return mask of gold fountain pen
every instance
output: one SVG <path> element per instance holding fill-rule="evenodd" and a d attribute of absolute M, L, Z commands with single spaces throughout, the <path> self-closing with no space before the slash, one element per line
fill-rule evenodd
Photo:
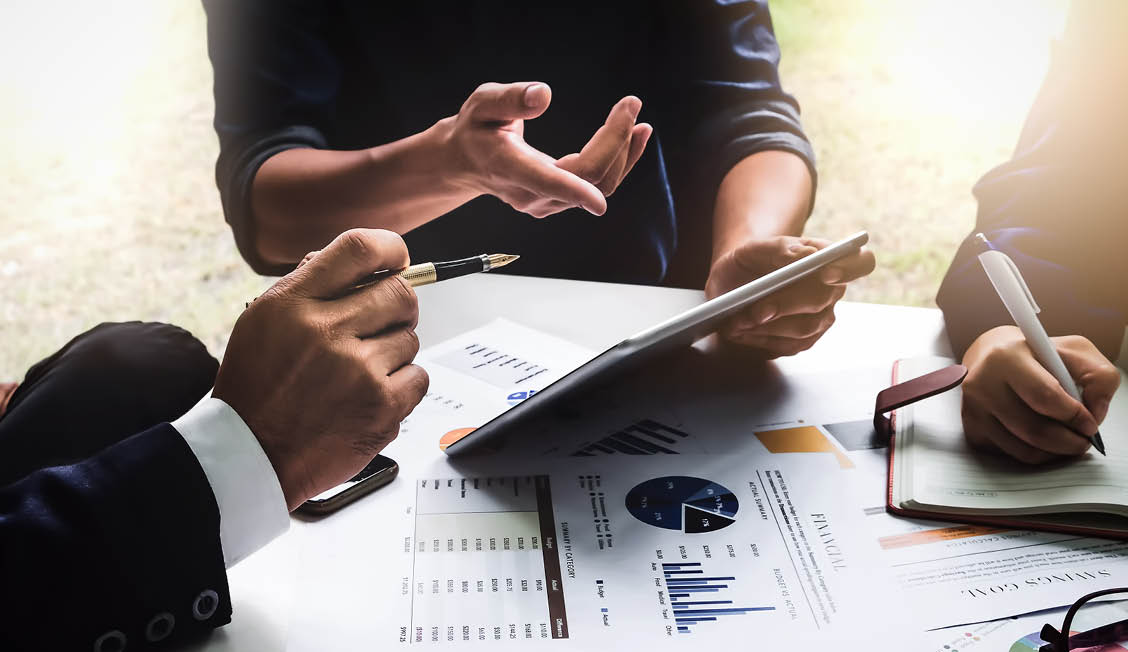
<path fill-rule="evenodd" d="M 430 262 L 412 265 L 400 270 L 384 270 L 371 273 L 358 280 L 346 294 L 368 286 L 395 275 L 399 275 L 409 286 L 416 287 L 475 273 L 483 272 L 507 265 L 517 260 L 521 256 L 512 254 L 484 254 L 452 261 Z M 249 308 L 252 302 L 246 302 L 245 307 Z"/>
<path fill-rule="evenodd" d="M 483 254 L 458 260 L 415 264 L 397 272 L 393 270 L 374 272 L 357 281 L 355 288 L 363 287 L 397 274 L 412 287 L 416 287 L 475 273 L 487 271 L 501 267 L 516 261 L 521 256 L 510 254 Z"/>

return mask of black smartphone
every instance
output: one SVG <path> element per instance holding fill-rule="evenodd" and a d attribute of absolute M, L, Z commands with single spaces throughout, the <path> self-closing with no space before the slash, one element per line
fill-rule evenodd
<path fill-rule="evenodd" d="M 369 493 L 391 482 L 399 472 L 398 464 L 392 459 L 382 455 L 378 455 L 359 472 L 347 481 L 308 500 L 299 507 L 298 511 L 306 515 L 321 516 L 331 513 Z"/>

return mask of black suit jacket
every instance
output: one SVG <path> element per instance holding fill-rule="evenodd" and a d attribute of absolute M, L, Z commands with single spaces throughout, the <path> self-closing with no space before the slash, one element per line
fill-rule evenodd
<path fill-rule="evenodd" d="M 166 423 L 133 436 L 79 463 L 40 470 L 0 490 L 0 650 L 98 650 L 108 651 L 160 649 L 197 636 L 230 621 L 231 607 L 219 534 L 219 512 L 212 490 L 198 461 L 179 433 Z"/>

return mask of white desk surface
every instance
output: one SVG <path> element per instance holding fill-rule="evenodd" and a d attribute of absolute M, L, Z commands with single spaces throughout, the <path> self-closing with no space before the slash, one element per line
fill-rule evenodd
<path fill-rule="evenodd" d="M 700 291 L 483 274 L 479 274 L 417 289 L 420 302 L 420 322 L 418 330 L 424 348 L 501 317 L 538 329 L 599 351 L 638 331 L 703 301 Z M 902 357 L 950 354 L 939 310 L 841 302 L 836 309 L 837 323 L 810 351 L 772 363 L 785 375 L 890 363 Z M 296 530 L 315 525 L 293 519 L 290 531 L 229 571 L 229 583 L 234 606 L 233 621 L 200 644 L 203 650 L 285 650 L 292 610 L 301 608 L 301 599 L 296 594 L 296 569 L 301 562 Z M 379 500 L 378 492 L 367 500 Z"/>

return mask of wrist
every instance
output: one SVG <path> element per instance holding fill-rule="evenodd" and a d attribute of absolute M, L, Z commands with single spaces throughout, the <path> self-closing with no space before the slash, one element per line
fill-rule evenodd
<path fill-rule="evenodd" d="M 397 141 L 363 150 L 366 157 L 366 164 L 362 177 L 368 179 L 386 179 L 383 192 L 402 198 L 413 198 L 412 201 L 435 202 L 458 205 L 480 195 L 467 180 L 466 166 L 453 142 L 453 118 L 447 118 L 436 123 L 427 129 Z M 386 197 L 376 195 L 369 199 L 375 203 L 386 201 Z"/>
<path fill-rule="evenodd" d="M 762 151 L 745 158 L 727 172 L 718 188 L 713 209 L 714 244 L 713 255 L 714 262 L 726 253 L 746 242 L 782 236 L 801 236 L 809 213 L 810 191 L 812 183 L 809 171 L 803 160 L 790 152 L 776 151 Z"/>
<path fill-rule="evenodd" d="M 444 192 L 459 196 L 466 202 L 481 195 L 484 191 L 473 172 L 468 159 L 457 141 L 456 134 L 457 116 L 449 116 L 440 120 L 419 135 L 424 142 L 423 149 L 428 153 L 424 156 L 429 162 L 429 167 L 435 177 L 434 182 L 438 188 L 442 188 Z"/>
<path fill-rule="evenodd" d="M 259 424 L 246 422 L 258 442 L 274 471 L 281 489 L 288 511 L 292 511 L 313 495 L 308 489 L 310 485 L 308 475 L 300 469 L 301 455 L 300 451 L 290 449 L 284 441 L 280 441 L 265 435 L 270 429 Z"/>
<path fill-rule="evenodd" d="M 287 461 L 296 459 L 297 455 L 285 450 L 283 443 L 269 436 L 272 428 L 257 418 L 253 411 L 243 409 L 240 397 L 229 395 L 225 390 L 222 379 L 217 379 L 217 383 L 213 391 L 212 396 L 225 404 L 242 422 L 249 433 L 258 444 L 263 454 L 273 470 L 288 511 L 292 511 L 305 500 L 301 496 L 302 483 L 295 481 L 298 475 Z"/>

